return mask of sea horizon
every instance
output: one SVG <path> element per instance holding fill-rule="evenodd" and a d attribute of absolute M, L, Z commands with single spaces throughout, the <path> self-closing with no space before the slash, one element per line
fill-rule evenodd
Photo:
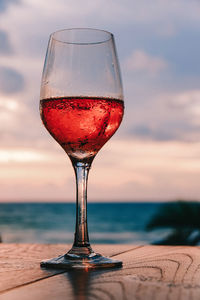
<path fill-rule="evenodd" d="M 192 202 L 200 202 L 200 199 L 185 199 L 180 197 L 180 198 L 163 199 L 163 200 L 152 199 L 136 200 L 119 200 L 119 201 L 115 199 L 111 200 L 103 200 L 105 199 L 99 200 L 88 200 L 87 203 L 98 203 L 96 204 L 105 203 L 103 204 L 110 203 L 159 203 L 165 203 L 181 201 Z M 63 203 L 69 204 L 67 203 L 71 204 L 76 203 L 76 199 L 72 200 L 60 200 L 62 199 L 56 200 L 44 200 L 46 199 L 38 200 L 26 199 L 20 200 L 16 199 L 18 200 L 10 199 L 11 200 L 5 199 L 7 200 L 0 200 L 0 204 L 8 204 L 16 203 L 14 204 L 27 203 L 33 204 L 36 203 L 44 203 L 49 204 L 56 203 L 65 204 Z"/>
<path fill-rule="evenodd" d="M 75 202 L 20 202 L 0 203 L 0 234 L 2 242 L 9 243 L 73 243 L 74 232 L 75 228 L 75 221 L 76 207 Z M 160 209 L 167 202 L 143 202 L 88 202 L 88 223 L 90 242 L 93 244 L 146 244 L 153 243 L 166 236 L 169 231 L 168 229 L 161 229 L 154 231 L 147 231 L 147 226 L 153 216 L 158 213 Z"/>

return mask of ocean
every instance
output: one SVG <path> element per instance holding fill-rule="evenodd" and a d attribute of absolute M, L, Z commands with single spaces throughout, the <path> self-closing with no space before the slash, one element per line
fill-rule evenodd
<path fill-rule="evenodd" d="M 0 203 L 0 234 L 2 242 L 9 243 L 72 243 L 74 234 L 75 222 L 75 203 Z M 160 209 L 163 203 L 88 203 L 88 223 L 89 235 L 91 244 L 98 243 L 124 244 L 128 243 L 137 244 L 147 244 L 152 243 L 162 238 L 167 234 L 166 230 L 146 231 L 146 226 L 151 219 Z"/>

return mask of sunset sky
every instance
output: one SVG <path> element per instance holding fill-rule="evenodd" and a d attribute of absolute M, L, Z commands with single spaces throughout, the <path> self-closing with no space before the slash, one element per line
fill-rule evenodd
<path fill-rule="evenodd" d="M 54 0 L 43 1 L 39 0 L 0 0 L 0 141 L 0 201 L 73 201 L 75 196 L 75 183 L 72 166 L 64 151 L 51 137 L 41 123 L 39 112 L 40 81 L 47 44 L 50 33 L 63 28 L 88 27 L 103 29 L 114 33 L 121 67 L 125 98 L 125 115 L 121 127 L 112 139 L 104 146 L 95 159 L 89 177 L 89 201 L 140 201 L 185 199 L 190 200 L 200 200 L 200 26 L 200 0 L 142 0 L 138 1 L 134 0 Z"/>

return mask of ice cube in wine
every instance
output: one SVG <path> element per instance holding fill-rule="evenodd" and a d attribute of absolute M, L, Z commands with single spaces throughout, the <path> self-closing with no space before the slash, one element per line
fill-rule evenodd
<path fill-rule="evenodd" d="M 60 98 L 56 98 L 44 99 L 40 101 L 40 107 L 41 117 L 45 126 L 49 132 L 54 138 L 64 149 L 71 159 L 79 159 L 79 161 L 87 161 L 94 157 L 100 149 L 117 130 L 122 120 L 124 108 L 123 101 L 118 99 L 90 97 L 64 97 Z"/>

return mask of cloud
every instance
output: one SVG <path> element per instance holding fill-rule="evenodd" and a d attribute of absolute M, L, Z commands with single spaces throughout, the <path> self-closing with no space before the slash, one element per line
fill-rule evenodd
<path fill-rule="evenodd" d="M 38 151 L 36 151 L 32 149 L 23 149 L 25 148 L 17 149 L 12 149 L 6 148 L 8 149 L 0 149 L 0 163 L 24 163 L 31 162 L 29 163 L 40 162 L 45 162 L 51 159 L 53 158 L 48 156 L 46 153 L 44 154 Z"/>
<path fill-rule="evenodd" d="M 11 68 L 7 67 L 0 67 L 0 91 L 7 94 L 11 93 L 15 93 L 20 91 L 23 90 L 25 84 L 23 76 L 17 71 Z"/>
<path fill-rule="evenodd" d="M 0 54 L 11 54 L 12 52 L 12 48 L 9 40 L 8 35 L 5 31 L 0 30 Z"/>
<path fill-rule="evenodd" d="M 176 141 L 193 142 L 200 141 L 200 90 L 188 90 L 181 92 L 162 93 L 158 95 L 151 96 L 146 103 L 142 102 L 141 107 L 136 109 L 135 115 L 132 121 L 129 125 L 129 130 L 127 127 L 127 134 L 133 137 L 141 140 L 164 141 Z"/>
<path fill-rule="evenodd" d="M 149 121 L 142 123 L 138 124 L 135 126 L 133 126 L 129 132 L 137 139 L 144 140 L 142 141 L 148 140 L 156 142 L 174 141 L 187 142 L 195 142 L 199 140 L 200 140 L 200 129 L 191 122 L 187 122 L 184 118 L 182 119 L 178 118 L 177 120 L 171 120 L 166 117 L 164 121 L 160 120 L 158 120 L 154 124 L 147 122 Z"/>
<path fill-rule="evenodd" d="M 171 96 L 168 102 L 169 102 L 169 106 L 170 106 L 178 112 L 179 110 L 179 112 L 187 114 L 189 121 L 190 119 L 191 124 L 198 126 L 199 130 L 200 124 L 200 100 L 199 102 L 200 96 L 200 90 L 188 90 L 190 91 L 185 91 Z"/>
<path fill-rule="evenodd" d="M 193 108 L 197 108 L 197 111 L 199 111 L 200 105 L 200 100 L 199 102 L 200 96 L 200 90 L 188 90 L 190 91 L 185 91 L 180 93 L 169 95 L 167 96 L 171 99 L 170 100 L 169 104 L 173 106 L 173 107 L 180 108 L 188 109 L 189 108 L 193 110 L 195 109 Z"/>
<path fill-rule="evenodd" d="M 159 124 L 158 125 L 157 127 L 152 127 L 150 123 L 149 125 L 143 124 L 139 124 L 132 129 L 132 134 L 133 134 L 139 138 L 145 140 L 143 139 L 148 139 L 158 141 L 164 141 L 177 140 L 177 137 L 175 132 L 169 128 L 165 126 L 163 126 Z"/>
<path fill-rule="evenodd" d="M 159 57 L 153 56 L 146 53 L 142 50 L 136 50 L 126 59 L 124 63 L 125 67 L 128 71 L 143 72 L 155 75 L 166 69 L 168 67 L 168 63 L 163 59 Z"/>
<path fill-rule="evenodd" d="M 20 0 L 0 0 L 0 13 L 5 11 L 10 4 L 16 4 L 20 3 Z"/>

